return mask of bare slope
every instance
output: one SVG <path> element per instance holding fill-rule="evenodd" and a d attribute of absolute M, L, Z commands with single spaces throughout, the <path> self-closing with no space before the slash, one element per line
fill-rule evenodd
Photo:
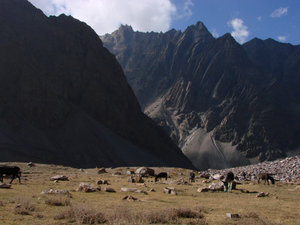
<path fill-rule="evenodd" d="M 139 104 L 127 82 L 121 67 L 111 53 L 103 46 L 96 33 L 87 25 L 69 16 L 48 17 L 25 0 L 0 0 L 0 7 L 0 141 L 1 161 L 34 161 L 50 163 L 56 163 L 81 167 L 143 165 L 163 165 L 187 167 L 191 167 L 191 163 L 187 159 L 165 133 L 150 119 L 141 112 Z"/>

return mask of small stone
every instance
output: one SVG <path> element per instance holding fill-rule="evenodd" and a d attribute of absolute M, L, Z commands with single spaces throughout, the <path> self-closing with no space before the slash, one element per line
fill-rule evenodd
<path fill-rule="evenodd" d="M 265 197 L 267 195 L 263 192 L 262 192 L 258 193 L 259 194 L 255 197 Z"/>
<path fill-rule="evenodd" d="M 238 214 L 226 213 L 226 217 L 231 218 L 240 218 L 240 215 Z"/>

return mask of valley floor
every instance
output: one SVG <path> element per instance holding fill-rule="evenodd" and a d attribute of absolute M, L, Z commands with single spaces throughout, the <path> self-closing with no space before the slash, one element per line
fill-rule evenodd
<path fill-rule="evenodd" d="M 210 181 L 196 176 L 196 183 L 188 183 L 190 170 L 175 168 L 153 168 L 156 174 L 165 170 L 170 177 L 167 181 L 163 180 L 155 183 L 153 177 L 143 178 L 145 183 L 129 183 L 127 171 L 137 168 L 106 168 L 107 173 L 98 174 L 98 169 L 91 169 L 81 170 L 73 168 L 54 165 L 36 164 L 33 168 L 24 163 L 6 163 L 6 165 L 18 165 L 23 172 L 21 185 L 15 179 L 10 189 L 0 189 L 0 224 L 32 224 L 95 224 L 99 223 L 110 224 L 231 224 L 300 224 L 300 213 L 299 209 L 300 195 L 300 188 L 299 181 L 292 183 L 284 183 L 278 182 L 274 185 L 257 184 L 253 181 L 244 181 L 231 193 L 221 191 L 217 192 L 196 192 L 200 188 L 206 187 L 211 183 L 217 181 Z M 100 180 L 108 180 L 109 185 L 101 185 L 101 191 L 89 193 L 81 192 L 76 190 L 81 182 L 89 183 L 94 186 L 99 186 L 95 183 Z M 55 194 L 41 194 L 41 192 L 49 189 L 58 190 L 67 190 L 71 195 Z M 58 174 L 68 176 L 69 180 L 54 182 L 49 179 Z M 174 187 L 177 195 L 163 193 L 165 187 Z M 139 189 L 141 193 L 120 191 L 122 187 Z M 239 214 L 239 218 L 227 218 L 225 213 Z M 267 197 L 256 197 L 258 192 L 270 193 Z M 112 188 L 117 192 L 113 193 L 103 191 L 107 187 Z M 131 196 L 138 200 L 122 200 L 126 196 Z M 4 182 L 10 182 L 6 178 Z"/>

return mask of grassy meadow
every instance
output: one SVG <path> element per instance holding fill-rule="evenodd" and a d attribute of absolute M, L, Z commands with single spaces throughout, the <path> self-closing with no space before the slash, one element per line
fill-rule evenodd
<path fill-rule="evenodd" d="M 196 192 L 199 187 L 207 187 L 210 183 L 203 183 L 204 179 L 196 179 L 195 183 L 182 185 L 172 184 L 166 184 L 164 180 L 155 183 L 153 177 L 145 178 L 145 184 L 129 183 L 126 171 L 133 168 L 122 168 L 106 169 L 107 173 L 98 174 L 96 168 L 83 170 L 55 165 L 38 164 L 34 167 L 29 167 L 24 163 L 4 163 L 8 165 L 18 165 L 23 172 L 21 185 L 14 179 L 11 189 L 0 189 L 0 224 L 26 224 L 30 225 L 45 224 L 119 224 L 285 224 L 300 224 L 300 185 L 277 183 L 273 185 L 267 185 L 248 182 L 238 186 L 232 193 L 218 192 Z M 156 173 L 166 170 L 170 176 L 169 181 L 181 179 L 188 181 L 189 170 L 177 168 L 154 168 Z M 76 191 L 81 181 L 97 186 L 97 180 L 108 180 L 111 185 L 101 185 L 101 191 L 88 193 Z M 68 190 L 71 195 L 55 194 L 41 194 L 41 192 L 48 189 L 63 190 Z M 69 181 L 55 182 L 50 180 L 51 177 L 59 174 L 69 176 Z M 136 188 L 148 193 L 120 192 L 121 187 Z M 177 192 L 177 195 L 163 193 L 164 187 L 174 187 Z M 257 198 L 257 193 L 250 192 L 268 192 L 270 196 Z M 240 218 L 227 218 L 226 213 L 240 214 Z M 114 188 L 115 193 L 103 192 L 105 187 Z M 135 201 L 123 200 L 124 196 L 130 196 L 138 199 Z M 244 194 L 241 189 L 250 191 Z M 11 180 L 5 179 L 6 184 Z M 122 175 L 115 175 L 116 171 Z M 155 191 L 150 192 L 151 188 Z"/>

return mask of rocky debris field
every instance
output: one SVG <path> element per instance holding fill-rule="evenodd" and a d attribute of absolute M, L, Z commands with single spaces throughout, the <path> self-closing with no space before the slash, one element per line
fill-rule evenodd
<path fill-rule="evenodd" d="M 225 174 L 231 170 L 237 178 L 241 180 L 257 180 L 258 174 L 263 173 L 267 173 L 272 175 L 276 181 L 285 182 L 285 183 L 290 182 L 300 182 L 300 156 L 294 156 L 283 159 L 272 161 L 268 161 L 257 164 L 239 167 L 231 168 L 220 170 L 209 169 L 205 171 L 200 172 L 203 176 L 208 175 L 212 178 L 218 174 Z M 245 176 L 242 174 L 245 173 Z"/>

